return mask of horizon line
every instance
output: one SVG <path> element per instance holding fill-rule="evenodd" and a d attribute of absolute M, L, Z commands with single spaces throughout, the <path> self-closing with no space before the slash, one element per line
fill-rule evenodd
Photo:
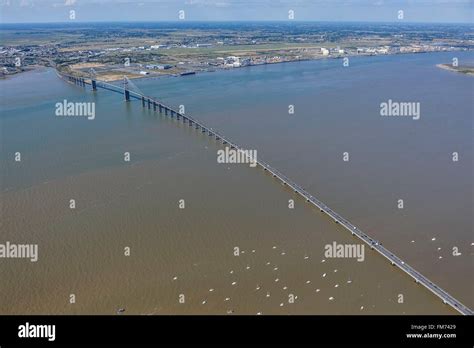
<path fill-rule="evenodd" d="M 298 20 L 294 19 L 292 20 L 276 19 L 274 20 L 262 19 L 260 20 L 159 20 L 155 21 L 149 20 L 95 20 L 88 21 L 72 20 L 67 21 L 23 22 L 0 22 L 0 26 L 6 24 L 10 25 L 21 24 L 72 24 L 76 23 L 78 24 L 111 23 L 184 23 L 257 23 L 290 23 L 294 22 L 301 23 L 357 23 L 390 24 L 452 24 L 474 25 L 472 22 L 438 22 L 420 21 L 422 22 L 404 20 L 402 21 L 375 21 L 367 20 L 363 21 L 355 20 L 347 20 L 343 21 L 333 20 Z"/>

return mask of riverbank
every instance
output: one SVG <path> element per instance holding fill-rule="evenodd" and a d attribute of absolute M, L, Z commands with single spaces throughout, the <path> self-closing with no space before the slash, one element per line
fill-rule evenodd
<path fill-rule="evenodd" d="M 405 53 L 391 53 L 382 55 L 372 54 L 353 54 L 333 56 L 318 56 L 311 58 L 306 58 L 273 62 L 269 62 L 257 64 L 247 65 L 232 68 L 226 67 L 219 67 L 213 66 L 206 69 L 192 71 L 196 74 L 209 73 L 219 71 L 242 69 L 244 68 L 268 65 L 274 65 L 278 64 L 299 62 L 323 60 L 324 59 L 339 59 L 359 57 L 380 56 L 392 56 L 399 55 L 420 54 L 437 53 L 435 52 L 407 52 Z M 113 82 L 122 80 L 124 75 L 133 80 L 138 79 L 158 79 L 172 77 L 182 77 L 190 74 L 168 73 L 151 73 L 147 75 L 126 71 L 111 70 L 110 72 L 98 73 L 98 78 L 103 81 L 108 82 Z M 86 68 L 103 67 L 105 64 L 97 63 L 77 63 L 66 67 L 70 69 L 68 73 L 73 75 L 77 74 L 79 76 L 84 73 L 81 69 Z M 448 64 L 436 64 L 438 68 L 470 75 L 474 75 L 474 67 L 462 66 L 455 68 Z M 51 67 L 51 66 L 36 64 L 27 67 L 22 71 L 5 75 L 0 75 L 0 79 L 4 79 L 10 76 L 16 75 L 42 67 Z"/>
<path fill-rule="evenodd" d="M 436 52 L 408 52 L 404 53 L 391 53 L 382 55 L 372 54 L 367 54 L 328 56 L 319 56 L 311 58 L 307 58 L 264 63 L 240 66 L 231 68 L 227 67 L 217 67 L 213 66 L 212 68 L 198 70 L 194 71 L 195 74 L 210 73 L 220 71 L 226 71 L 242 69 L 252 67 L 290 63 L 312 61 L 349 58 L 360 57 L 373 57 L 403 55 L 438 53 Z M 121 81 L 124 75 L 131 79 L 147 79 L 157 79 L 173 77 L 182 77 L 190 74 L 180 74 L 170 73 L 141 75 L 139 74 L 132 74 L 125 71 L 122 75 L 116 71 L 113 71 L 99 76 L 101 80 L 108 82 Z"/>

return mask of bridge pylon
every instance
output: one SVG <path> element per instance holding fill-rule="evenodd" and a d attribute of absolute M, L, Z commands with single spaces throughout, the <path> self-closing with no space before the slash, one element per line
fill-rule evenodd
<path fill-rule="evenodd" d="M 124 74 L 123 79 L 124 91 L 125 101 L 130 101 L 130 93 L 128 87 L 129 89 L 129 80 Z"/>
<path fill-rule="evenodd" d="M 123 78 L 124 84 L 124 88 L 125 98 L 128 102 L 130 99 L 130 92 L 137 96 L 142 97 L 144 98 L 145 94 L 126 76 L 124 74 Z M 144 107 L 145 105 L 142 98 L 142 103 Z"/>
<path fill-rule="evenodd" d="M 91 68 L 89 71 L 91 82 L 92 87 L 93 91 L 96 91 L 97 89 L 97 83 L 96 72 L 94 68 Z"/>

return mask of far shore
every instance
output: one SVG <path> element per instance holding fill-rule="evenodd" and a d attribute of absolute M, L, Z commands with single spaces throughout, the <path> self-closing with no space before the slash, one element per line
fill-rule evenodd
<path fill-rule="evenodd" d="M 156 74 L 144 75 L 127 73 L 123 74 L 116 72 L 114 73 L 110 72 L 100 76 L 102 81 L 109 82 L 113 82 L 122 80 L 124 74 L 130 79 L 156 79 L 172 77 L 183 77 L 179 74 Z M 268 63 L 251 65 L 234 68 L 219 68 L 200 70 L 194 72 L 197 74 L 206 73 L 210 73 L 218 71 L 228 71 L 238 69 L 268 65 L 290 63 L 308 61 L 312 61 L 328 59 L 340 59 L 344 57 L 340 56 L 334 56 L 330 57 L 319 57 L 311 59 L 303 59 Z M 474 75 L 474 66 L 461 66 L 455 67 L 450 64 L 440 63 L 435 66 L 441 69 L 468 75 Z M 0 76 L 0 79 L 7 79 L 16 75 L 41 68 L 56 68 L 52 66 L 42 65 L 30 65 L 22 71 L 17 73 Z M 76 64 L 75 68 L 82 67 L 80 68 L 89 67 L 98 67 L 103 64 L 91 63 L 81 63 Z M 356 56 L 349 55 L 345 57 L 361 57 L 361 55 Z M 419 52 L 414 54 L 430 53 L 432 52 Z M 377 56 L 375 55 L 363 55 L 366 56 Z M 78 72 L 74 68 L 73 71 Z"/>
<path fill-rule="evenodd" d="M 358 55 L 330 56 L 320 56 L 312 58 L 308 58 L 275 62 L 271 62 L 258 64 L 249 65 L 232 68 L 217 67 L 206 69 L 194 71 L 196 74 L 217 72 L 218 71 L 231 71 L 237 69 L 243 69 L 253 67 L 263 66 L 267 65 L 291 63 L 309 61 L 314 61 L 330 59 L 341 59 L 346 57 L 351 58 L 356 57 L 381 56 L 383 55 L 367 54 L 360 54 Z M 111 72 L 101 75 L 101 80 L 108 82 L 113 82 L 122 80 L 124 74 L 130 79 L 155 79 L 173 77 L 183 77 L 179 74 L 172 73 L 154 74 L 144 75 L 127 73 L 123 74 Z M 436 52 L 411 52 L 409 53 L 395 53 L 384 55 L 385 56 L 392 55 L 415 54 L 421 54 L 438 53 Z M 80 63 L 86 65 L 90 63 Z M 78 71 L 74 69 L 73 71 Z"/>

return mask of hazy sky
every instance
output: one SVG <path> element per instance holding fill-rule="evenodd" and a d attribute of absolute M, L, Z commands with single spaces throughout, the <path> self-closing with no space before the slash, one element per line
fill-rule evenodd
<path fill-rule="evenodd" d="M 398 21 L 399 10 L 403 11 L 404 21 L 415 22 L 474 22 L 474 0 L 136 0 L 0 0 L 1 22 L 61 22 L 70 20 L 70 11 L 75 10 L 75 21 L 173 21 L 178 20 L 179 11 L 184 10 L 185 20 L 213 21 L 248 20 L 288 20 L 289 11 L 294 10 L 294 20 L 321 21 Z"/>

